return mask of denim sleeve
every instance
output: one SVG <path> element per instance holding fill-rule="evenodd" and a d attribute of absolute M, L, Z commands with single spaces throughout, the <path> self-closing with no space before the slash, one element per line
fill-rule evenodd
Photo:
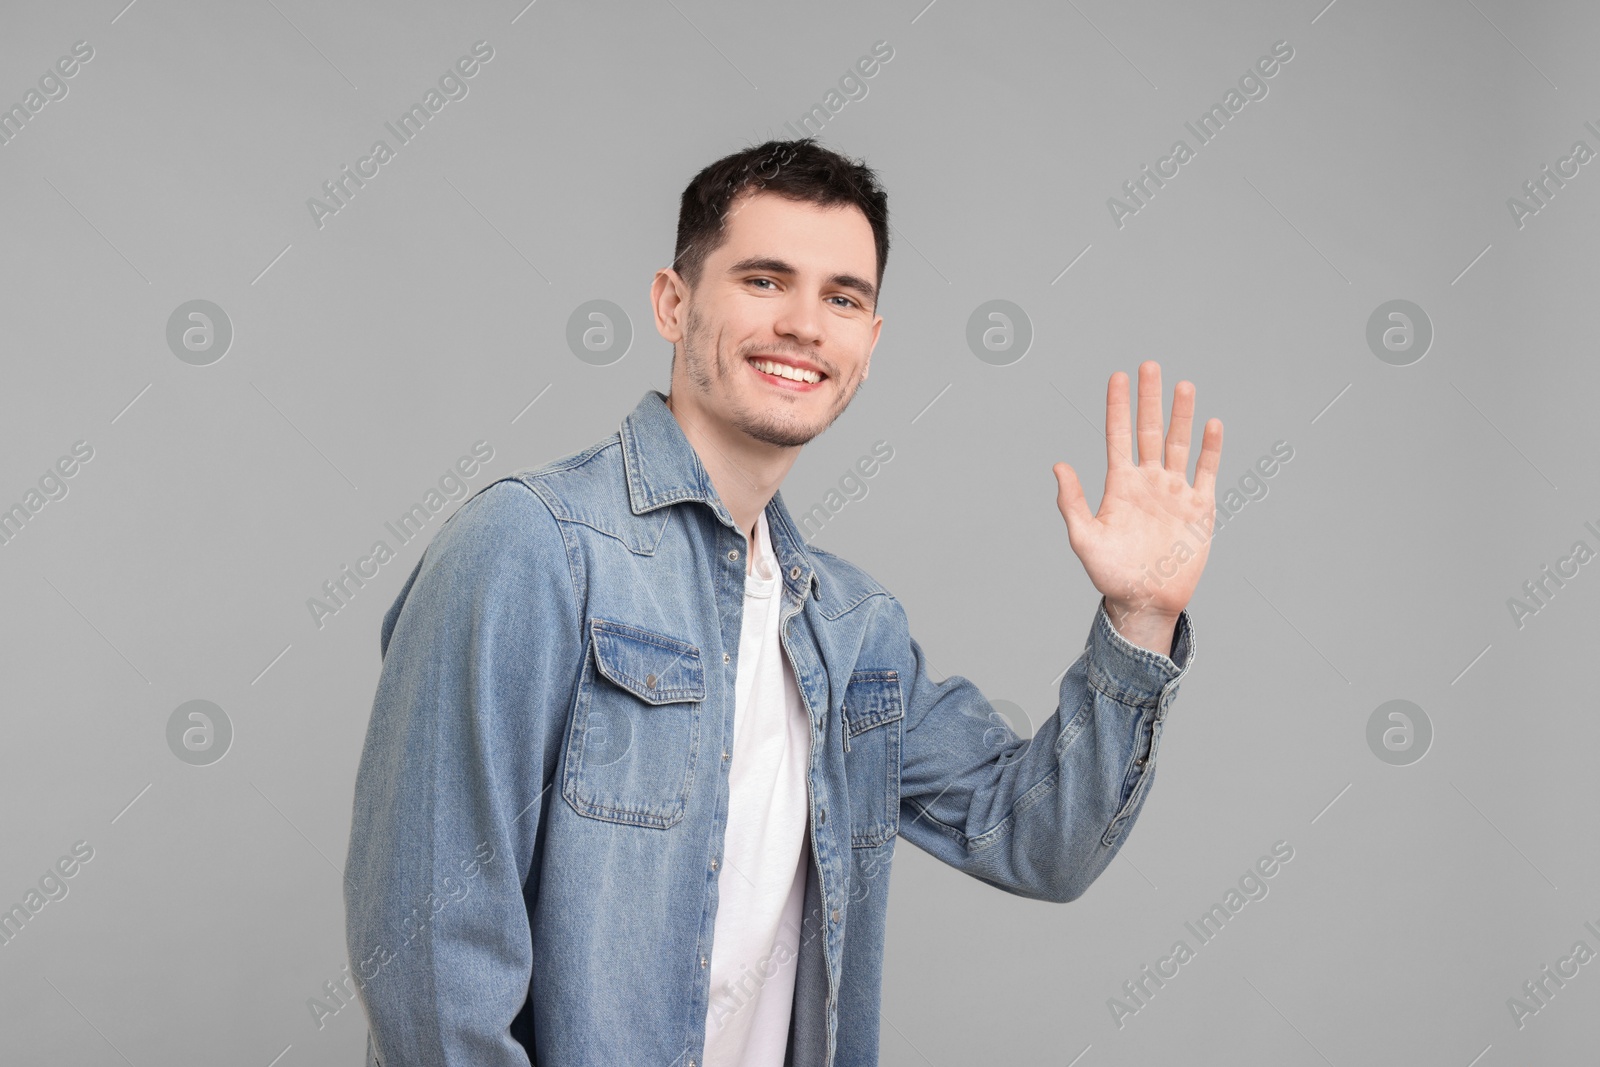
<path fill-rule="evenodd" d="M 1137 646 L 1114 630 L 1101 599 L 1084 651 L 1062 677 L 1056 711 L 1027 739 L 1020 739 L 972 682 L 958 674 L 933 682 L 920 645 L 906 633 L 906 719 L 902 758 L 900 835 L 942 861 L 982 881 L 1021 896 L 1058 902 L 1075 901 L 1111 862 L 1149 794 L 1165 717 L 1196 652 L 1188 612 L 1178 618 L 1171 657 Z M 904 627 L 903 608 L 896 619 Z"/>
<path fill-rule="evenodd" d="M 356 780 L 351 834 L 345 873 L 346 935 L 352 970 L 369 1019 L 370 1039 L 382 1067 L 529 1067 L 529 1056 L 508 1028 L 529 997 L 533 953 L 524 889 L 532 864 L 536 836 L 580 656 L 577 598 L 560 528 L 544 502 L 520 480 L 506 479 L 479 490 L 439 529 L 382 624 L 383 662 Z"/>

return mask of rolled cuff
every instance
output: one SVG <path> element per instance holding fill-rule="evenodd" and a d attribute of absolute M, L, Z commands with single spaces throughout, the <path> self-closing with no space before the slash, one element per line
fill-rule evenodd
<path fill-rule="evenodd" d="M 1163 655 L 1135 644 L 1116 631 L 1110 619 L 1102 595 L 1086 646 L 1089 651 L 1088 681 L 1091 686 L 1117 701 L 1136 707 L 1157 707 L 1162 718 L 1170 699 L 1168 694 L 1175 690 L 1194 661 L 1196 651 L 1192 624 L 1187 609 L 1181 612 L 1175 624 L 1175 635 L 1171 656 Z"/>

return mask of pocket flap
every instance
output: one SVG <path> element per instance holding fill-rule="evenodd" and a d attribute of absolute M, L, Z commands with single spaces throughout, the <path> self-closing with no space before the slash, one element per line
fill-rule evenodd
<path fill-rule="evenodd" d="M 868 729 L 902 718 L 904 711 L 896 670 L 865 670 L 852 673 L 845 690 L 843 714 L 848 726 L 848 733 L 851 738 Z"/>
<path fill-rule="evenodd" d="M 594 618 L 591 623 L 594 654 L 599 671 L 611 681 L 652 705 L 704 699 L 706 695 L 703 668 L 698 648 L 689 642 L 624 624 Z"/>

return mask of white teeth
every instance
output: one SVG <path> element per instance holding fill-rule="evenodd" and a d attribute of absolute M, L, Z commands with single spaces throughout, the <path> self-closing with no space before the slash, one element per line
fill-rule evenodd
<path fill-rule="evenodd" d="M 752 360 L 755 366 L 764 372 L 793 380 L 814 383 L 820 382 L 822 376 L 815 372 L 796 368 L 783 364 L 770 361 L 758 360 Z"/>

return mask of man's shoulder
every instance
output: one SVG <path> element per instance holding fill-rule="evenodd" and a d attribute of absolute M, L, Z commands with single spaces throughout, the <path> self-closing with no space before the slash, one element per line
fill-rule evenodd
<path fill-rule="evenodd" d="M 517 480 L 538 495 L 558 519 L 581 518 L 580 511 L 597 499 L 616 496 L 621 479 L 622 455 L 620 431 L 614 433 L 586 447 L 534 467 L 527 467 L 504 476 L 502 480 Z"/>
<path fill-rule="evenodd" d="M 569 601 L 575 595 L 560 526 L 545 496 L 521 472 L 495 478 L 463 501 L 434 534 L 386 613 L 380 629 L 380 652 L 386 657 L 390 640 L 406 604 L 420 598 L 425 604 L 441 618 L 467 617 L 504 610 L 521 610 L 549 596 Z"/>
<path fill-rule="evenodd" d="M 616 433 L 587 447 L 538 465 L 503 474 L 478 489 L 452 514 L 435 539 L 458 553 L 467 546 L 503 555 L 534 543 L 561 543 L 557 521 L 574 519 L 583 509 L 583 501 L 592 499 L 608 484 L 614 489 L 620 457 L 620 435 Z"/>

